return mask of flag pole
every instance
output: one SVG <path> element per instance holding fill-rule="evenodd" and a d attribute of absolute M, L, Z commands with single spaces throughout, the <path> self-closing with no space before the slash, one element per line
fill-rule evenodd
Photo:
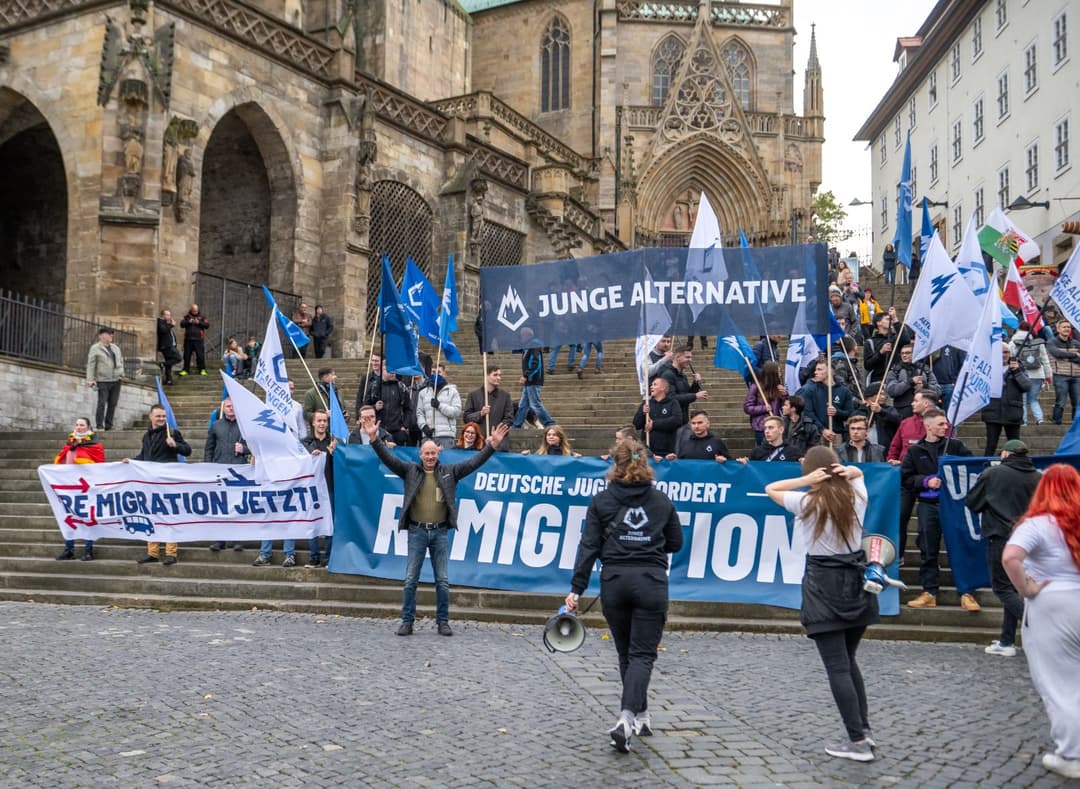
<path fill-rule="evenodd" d="M 482 383 L 482 388 L 484 396 L 484 407 L 489 409 L 489 394 L 487 388 L 487 382 L 486 380 L 488 367 L 487 358 L 487 350 L 482 351 L 483 374 Z M 485 438 L 490 435 L 490 412 L 484 414 L 485 420 L 485 429 L 486 433 Z"/>
<path fill-rule="evenodd" d="M 375 339 L 378 332 L 379 320 L 377 320 L 372 333 L 364 379 L 361 398 L 361 405 L 366 399 L 368 385 L 372 368 L 372 356 L 374 349 Z"/>
<path fill-rule="evenodd" d="M 292 337 L 287 331 L 286 334 L 297 355 L 322 402 L 324 407 L 329 411 L 329 404 L 319 388 L 318 384 L 304 358 Z"/>
<path fill-rule="evenodd" d="M 645 446 L 651 450 L 651 432 L 647 427 L 650 418 L 647 410 L 645 412 L 645 423 L 646 427 L 643 431 L 645 436 Z M 648 385 L 648 366 L 647 364 L 642 367 L 643 374 L 642 378 Z M 648 408 L 648 388 L 643 396 L 643 405 L 645 409 Z"/>
<path fill-rule="evenodd" d="M 772 410 L 771 405 L 765 398 L 763 389 L 757 377 L 752 364 L 746 356 L 742 353 L 740 348 L 739 354 L 745 363 L 753 381 L 753 382 L 769 409 L 770 415 L 772 415 Z"/>
<path fill-rule="evenodd" d="M 881 394 L 884 390 L 886 378 L 893 362 L 901 340 L 902 330 L 905 323 L 901 320 L 900 329 L 896 333 L 895 338 L 892 343 L 893 346 L 889 356 L 885 370 L 883 372 L 877 395 L 879 402 Z M 915 289 L 911 296 L 909 304 L 914 301 L 914 296 L 919 292 L 919 288 L 923 286 L 924 278 L 920 276 L 916 283 Z M 872 411 L 868 423 L 868 429 L 872 425 L 875 414 Z"/>
<path fill-rule="evenodd" d="M 832 416 L 828 414 L 828 408 L 832 406 L 832 397 L 833 381 L 831 357 L 831 336 L 832 332 L 831 329 L 827 335 L 827 361 L 827 403 L 826 416 L 828 423 L 828 428 L 831 432 L 835 432 L 833 429 L 834 425 Z M 832 446 L 831 439 L 828 446 Z"/>
<path fill-rule="evenodd" d="M 858 380 L 858 377 L 852 363 L 849 355 L 845 352 L 844 355 L 851 373 L 853 382 L 859 395 L 860 400 L 865 402 L 865 394 Z"/>

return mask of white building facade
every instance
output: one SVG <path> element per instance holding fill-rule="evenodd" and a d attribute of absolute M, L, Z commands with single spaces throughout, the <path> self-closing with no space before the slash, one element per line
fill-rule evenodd
<path fill-rule="evenodd" d="M 856 136 L 872 146 L 872 187 L 875 266 L 879 268 L 883 250 L 896 234 L 897 198 L 906 138 L 910 132 L 913 191 L 912 234 L 919 238 L 922 197 L 930 199 L 933 221 L 950 253 L 956 254 L 970 216 L 981 226 L 995 206 L 1006 208 L 1019 198 L 1048 205 L 1007 211 L 1013 223 L 1039 243 L 1044 264 L 1060 264 L 1068 258 L 1077 237 L 1061 233 L 1062 222 L 1080 217 L 1080 44 L 1080 0 L 940 0 L 915 36 L 898 39 L 894 57 L 901 71 Z"/>

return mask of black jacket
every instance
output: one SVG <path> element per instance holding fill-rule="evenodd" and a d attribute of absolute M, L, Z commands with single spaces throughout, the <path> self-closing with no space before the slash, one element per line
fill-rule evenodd
<path fill-rule="evenodd" d="M 805 571 L 802 584 L 802 601 L 800 619 L 809 636 L 835 631 L 868 626 L 879 622 L 877 596 L 863 590 L 865 555 L 862 549 L 852 553 L 827 556 L 807 556 Z"/>
<path fill-rule="evenodd" d="M 138 461 L 155 462 L 177 462 L 177 457 L 181 455 L 187 457 L 192 454 L 192 449 L 183 438 L 180 431 L 163 426 L 159 428 L 151 428 L 144 434 L 140 451 L 133 459 Z M 166 442 L 168 430 L 176 444 L 175 448 L 169 447 Z"/>
<path fill-rule="evenodd" d="M 170 349 L 176 351 L 177 343 L 173 329 L 173 326 L 161 318 L 157 318 L 157 323 L 156 336 L 157 334 L 156 349 L 166 355 Z"/>
<path fill-rule="evenodd" d="M 501 388 L 497 388 L 492 392 L 488 394 L 487 401 L 490 408 L 489 419 L 491 430 L 500 423 L 508 425 L 512 424 L 514 416 L 514 403 L 509 393 Z M 462 407 L 462 417 L 463 423 L 473 422 L 481 426 L 481 430 L 488 431 L 488 426 L 481 412 L 485 402 L 485 386 L 474 390 L 469 393 Z M 510 444 L 509 434 L 498 447 L 498 451 L 508 451 Z"/>
<path fill-rule="evenodd" d="M 543 349 L 536 347 L 522 350 L 521 374 L 526 380 L 525 386 L 543 386 L 545 381 L 544 374 Z"/>
<path fill-rule="evenodd" d="M 312 320 L 310 328 L 310 335 L 315 338 L 328 338 L 334 330 L 334 326 L 332 318 L 324 312 L 322 315 L 315 316 Z"/>
<path fill-rule="evenodd" d="M 683 423 L 681 407 L 670 395 L 661 402 L 649 397 L 649 415 L 652 419 L 653 427 L 647 438 L 649 449 L 656 455 L 664 456 L 674 451 L 677 431 Z M 644 431 L 646 419 L 642 404 L 638 408 L 633 420 L 634 427 L 640 431 Z"/>
<path fill-rule="evenodd" d="M 329 451 L 329 447 L 334 438 L 329 432 L 323 439 L 316 438 L 313 434 L 302 440 L 303 447 L 310 453 L 312 453 L 317 450 L 327 455 L 324 468 L 324 474 L 327 484 L 329 494 L 333 497 L 333 457 Z M 385 431 L 380 428 L 380 439 Z"/>
<path fill-rule="evenodd" d="M 754 461 L 764 461 L 775 462 L 788 461 L 793 462 L 798 460 L 801 456 L 805 454 L 805 450 L 797 454 L 795 449 L 787 443 L 782 443 L 778 448 L 763 442 L 762 445 L 754 447 L 749 456 L 749 460 Z"/>
<path fill-rule="evenodd" d="M 642 566 L 657 568 L 657 580 L 667 585 L 668 554 L 679 552 L 683 543 L 682 527 L 674 506 L 667 496 L 654 488 L 651 482 L 629 483 L 614 481 L 591 500 L 586 515 L 586 521 L 579 544 L 571 586 L 573 592 L 580 594 L 587 588 L 592 569 L 597 559 L 601 560 L 605 569 L 620 566 Z"/>
<path fill-rule="evenodd" d="M 858 450 L 848 441 L 841 445 L 837 450 L 837 455 L 842 463 L 873 462 L 884 462 L 886 449 L 879 445 L 867 442 L 863 448 L 864 457 L 860 460 L 858 459 Z"/>
<path fill-rule="evenodd" d="M 472 473 L 482 465 L 495 453 L 490 444 L 485 444 L 484 448 L 466 461 L 455 464 L 437 463 L 435 469 L 436 481 L 442 493 L 448 512 L 448 524 L 451 529 L 457 529 L 456 485 L 458 481 Z M 404 480 L 403 502 L 398 526 L 399 530 L 407 530 L 409 525 L 409 510 L 423 483 L 425 472 L 421 464 L 403 461 L 394 455 L 385 445 L 383 441 L 379 440 L 371 445 L 382 462 L 393 472 Z"/>
<path fill-rule="evenodd" d="M 980 514 L 980 530 L 983 537 L 1009 538 L 1014 524 L 1026 510 L 1041 478 L 1041 474 L 1028 455 L 1011 454 L 995 466 L 991 466 L 981 472 L 977 480 L 968 492 L 965 503 L 971 511 Z"/>
<path fill-rule="evenodd" d="M 680 435 L 677 439 L 675 453 L 679 459 L 690 459 L 713 460 L 718 456 L 732 457 L 726 444 L 721 438 L 715 436 L 711 433 L 707 433 L 703 438 L 696 438 L 692 432 L 684 436 Z"/>
<path fill-rule="evenodd" d="M 920 500 L 937 503 L 941 489 L 934 490 L 926 486 L 928 478 L 937 476 L 939 458 L 946 442 L 942 439 L 935 442 L 929 442 L 924 438 L 909 448 L 901 465 L 901 485 L 907 491 L 917 494 Z M 972 457 L 972 452 L 958 439 L 948 439 L 948 455 Z"/>
<path fill-rule="evenodd" d="M 981 410 L 981 418 L 984 423 L 994 423 L 1006 425 L 1019 425 L 1023 423 L 1024 409 L 1024 393 L 1030 390 L 1032 384 L 1023 367 L 1014 370 L 1006 368 L 1001 397 L 991 399 L 989 403 Z"/>
<path fill-rule="evenodd" d="M 813 421 L 806 419 L 804 414 L 793 427 L 789 419 L 785 419 L 785 427 L 784 439 L 794 456 L 789 459 L 796 460 L 804 456 L 810 447 L 821 445 L 821 430 Z"/>
<path fill-rule="evenodd" d="M 690 380 L 673 366 L 665 366 L 659 373 L 658 377 L 664 378 L 669 384 L 669 396 L 679 403 L 682 413 L 682 424 L 689 422 L 689 405 L 696 400 L 696 394 L 702 389 L 699 382 Z"/>
<path fill-rule="evenodd" d="M 401 381 L 396 379 L 391 381 L 381 380 L 377 388 L 369 388 L 367 393 L 366 404 L 373 406 L 381 400 L 383 404 L 382 409 L 376 412 L 376 420 L 381 422 L 382 427 L 391 433 L 395 433 L 405 428 L 412 410 L 412 401 L 408 387 Z"/>
<path fill-rule="evenodd" d="M 203 341 L 206 329 L 209 328 L 210 323 L 208 319 L 200 313 L 196 315 L 189 312 L 181 320 L 180 325 L 185 331 L 185 339 L 188 341 Z"/>
<path fill-rule="evenodd" d="M 916 393 L 912 378 L 916 376 L 922 377 L 923 382 L 922 391 L 933 391 L 935 395 L 940 396 L 940 387 L 929 365 L 924 361 L 913 362 L 906 364 L 894 360 L 894 364 L 886 376 L 885 390 L 888 395 L 893 398 L 893 405 L 901 416 L 905 418 L 912 414 L 912 404 Z"/>
<path fill-rule="evenodd" d="M 211 425 L 208 432 L 204 448 L 203 462 L 230 464 L 244 464 L 249 450 L 243 439 L 238 423 L 235 419 L 230 420 L 222 416 Z M 238 441 L 243 445 L 244 451 L 239 454 L 235 453 L 234 446 Z"/>
<path fill-rule="evenodd" d="M 889 344 L 895 344 L 895 334 L 891 333 L 886 336 L 874 333 L 865 340 L 863 350 L 863 366 L 866 372 L 867 394 L 871 394 L 870 388 L 872 387 L 875 394 L 885 374 L 885 370 L 892 348 L 883 352 L 882 347 Z"/>
<path fill-rule="evenodd" d="M 932 366 L 932 370 L 940 387 L 956 383 L 966 358 L 966 352 L 960 349 L 946 345 L 940 351 Z"/>

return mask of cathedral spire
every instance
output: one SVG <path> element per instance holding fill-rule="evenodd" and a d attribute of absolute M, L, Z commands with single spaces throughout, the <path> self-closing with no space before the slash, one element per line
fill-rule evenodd
<path fill-rule="evenodd" d="M 807 118 L 820 118 L 824 116 L 824 105 L 821 67 L 818 59 L 816 37 L 816 25 L 811 25 L 811 33 L 810 51 L 806 68 L 804 87 L 804 102 L 803 115 Z"/>
<path fill-rule="evenodd" d="M 820 66 L 817 55 L 816 32 L 816 24 L 811 23 L 811 33 L 810 52 L 807 67 L 808 72 L 814 71 L 820 74 Z"/>

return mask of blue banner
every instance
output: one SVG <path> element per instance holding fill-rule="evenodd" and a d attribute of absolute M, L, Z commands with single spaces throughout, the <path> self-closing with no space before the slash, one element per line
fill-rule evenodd
<path fill-rule="evenodd" d="M 643 313 L 666 311 L 670 324 L 649 334 L 701 335 L 822 333 L 828 331 L 827 286 L 827 251 L 823 243 L 794 246 L 714 249 L 706 270 L 687 271 L 688 249 L 676 248 L 649 248 L 527 266 L 485 267 L 480 270 L 486 350 L 514 350 L 535 336 L 545 347 L 588 340 L 599 341 L 639 336 Z M 805 317 L 805 326 L 794 332 L 797 314 Z"/>
<path fill-rule="evenodd" d="M 943 481 L 942 493 L 939 499 L 939 512 L 942 531 L 956 587 L 964 591 L 990 587 L 990 582 L 985 543 L 982 539 L 979 515 L 966 508 L 966 497 L 982 471 L 999 462 L 999 458 L 950 458 L 939 462 L 939 475 Z M 1032 456 L 1033 463 L 1040 471 L 1055 463 L 1065 463 L 1080 470 L 1080 455 Z"/>
<path fill-rule="evenodd" d="M 459 529 L 451 535 L 450 578 L 457 585 L 564 595 L 567 591 L 590 498 L 605 487 L 610 464 L 597 458 L 539 457 L 499 453 L 458 485 Z M 656 464 L 657 484 L 673 501 L 684 526 L 684 548 L 673 557 L 670 573 L 671 599 L 765 604 L 799 609 L 806 548 L 792 543 L 793 517 L 768 499 L 763 490 L 766 483 L 800 474 L 796 463 L 725 463 L 687 460 Z M 335 506 L 335 536 L 330 571 L 402 580 L 406 569 L 407 533 L 396 530 L 404 490 L 402 480 L 383 466 L 369 446 L 344 445 L 334 452 Z M 886 464 L 863 465 L 870 499 L 863 530 L 898 540 L 895 503 L 899 494 L 899 468 Z M 895 615 L 899 610 L 898 592 L 892 588 L 880 596 L 881 613 Z M 450 463 L 466 460 L 471 454 L 460 450 L 443 450 L 440 461 Z M 416 449 L 397 449 L 398 456 L 416 462 Z M 426 563 L 421 580 L 433 580 Z M 594 573 L 591 590 L 598 590 L 598 575 Z M 895 563 L 889 575 L 899 577 Z"/>

